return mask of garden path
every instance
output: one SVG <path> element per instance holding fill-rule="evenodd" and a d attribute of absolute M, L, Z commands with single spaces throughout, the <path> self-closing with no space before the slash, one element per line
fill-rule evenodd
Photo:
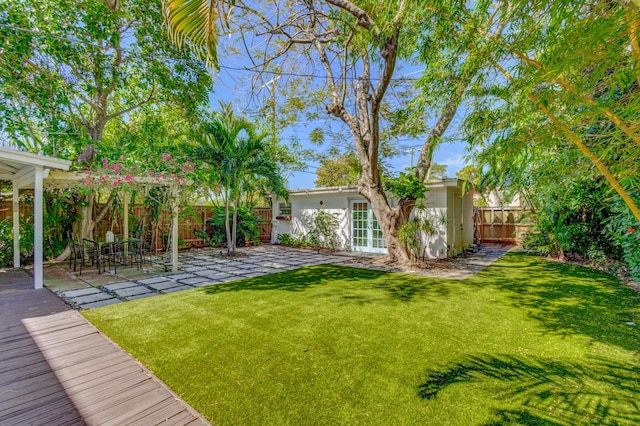
<path fill-rule="evenodd" d="M 133 300 L 200 287 L 204 287 L 221 283 L 322 264 L 334 264 L 355 267 L 408 273 L 454 279 L 463 279 L 487 267 L 509 250 L 509 246 L 488 246 L 466 257 L 427 261 L 424 268 L 400 268 L 383 264 L 383 257 L 361 253 L 347 252 L 331 253 L 277 246 L 260 246 L 245 249 L 236 257 L 223 256 L 219 250 L 200 250 L 182 253 L 179 255 L 180 272 L 163 274 L 153 276 L 131 275 L 127 278 L 119 280 L 117 276 L 109 276 L 107 281 L 104 274 L 99 277 L 102 282 L 94 281 L 85 287 L 71 290 L 57 290 L 52 287 L 65 301 L 75 308 L 87 309 L 105 306 L 129 300 Z"/>

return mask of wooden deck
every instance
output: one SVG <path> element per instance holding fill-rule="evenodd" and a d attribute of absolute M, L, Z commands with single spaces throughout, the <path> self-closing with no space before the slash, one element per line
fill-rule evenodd
<path fill-rule="evenodd" d="M 99 332 L 77 312 L 72 310 L 48 289 L 32 290 L 32 278 L 19 269 L 0 273 L 0 425 L 157 425 L 208 425 L 199 415 L 131 357 Z"/>

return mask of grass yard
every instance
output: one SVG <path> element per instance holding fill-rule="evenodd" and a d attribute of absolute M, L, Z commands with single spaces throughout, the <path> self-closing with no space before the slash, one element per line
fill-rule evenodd
<path fill-rule="evenodd" d="M 322 425 L 348 424 L 445 425 L 525 424 L 529 425 L 640 424 L 640 303 L 637 292 L 608 275 L 575 266 L 560 264 L 513 252 L 470 280 L 454 281 L 333 266 L 319 266 L 125 303 L 82 312 L 89 320 L 148 367 L 173 390 L 215 424 Z"/>

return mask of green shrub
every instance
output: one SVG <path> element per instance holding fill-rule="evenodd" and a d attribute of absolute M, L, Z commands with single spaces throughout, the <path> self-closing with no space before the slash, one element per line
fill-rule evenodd
<path fill-rule="evenodd" d="M 199 230 L 192 231 L 205 240 L 210 247 L 219 247 L 226 243 L 225 218 L 225 208 L 221 206 L 214 207 L 214 215 L 206 220 L 205 231 Z M 255 244 L 259 244 L 259 234 L 258 219 L 254 214 L 252 210 L 246 207 L 238 207 L 238 218 L 236 243 L 237 247 L 241 247 L 250 241 Z M 233 226 L 233 208 L 229 212 L 232 228 Z"/>
<path fill-rule="evenodd" d="M 340 245 L 340 241 L 338 237 L 339 223 L 339 215 L 336 213 L 328 213 L 323 208 L 310 213 L 305 211 L 302 215 L 302 221 L 308 225 L 309 231 L 303 238 L 299 245 L 304 245 L 327 248 L 334 250 L 338 249 Z"/>
<path fill-rule="evenodd" d="M 606 232 L 611 237 L 616 248 L 629 269 L 630 275 L 640 281 L 640 224 L 631 213 L 624 203 L 618 199 L 614 205 L 613 209 L 616 214 L 612 215 L 606 222 Z M 636 199 L 639 199 L 636 192 Z"/>
<path fill-rule="evenodd" d="M 292 236 L 288 234 L 279 234 L 277 239 L 278 239 L 279 244 L 285 245 L 289 246 L 294 245 L 294 240 Z"/>
<path fill-rule="evenodd" d="M 13 263 L 13 228 L 12 221 L 8 219 L 0 221 L 0 267 L 5 266 L 11 266 Z M 20 260 L 22 266 L 33 263 L 33 255 L 34 231 L 33 224 L 24 219 L 20 219 Z"/>
<path fill-rule="evenodd" d="M 13 252 L 13 242 L 12 223 L 8 220 L 0 220 L 0 267 L 9 266 L 12 264 Z"/>

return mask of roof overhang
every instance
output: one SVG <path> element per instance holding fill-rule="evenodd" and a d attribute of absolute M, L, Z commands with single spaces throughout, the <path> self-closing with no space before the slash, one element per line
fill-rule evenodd
<path fill-rule="evenodd" d="M 34 182 L 35 168 L 40 167 L 45 170 L 68 170 L 71 164 L 71 161 L 24 152 L 0 147 L 0 180 L 9 180 L 17 183 L 19 187 L 23 187 Z"/>

